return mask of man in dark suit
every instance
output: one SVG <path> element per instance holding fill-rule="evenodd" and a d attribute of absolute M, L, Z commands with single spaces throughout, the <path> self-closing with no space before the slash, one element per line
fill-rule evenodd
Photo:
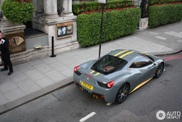
<path fill-rule="evenodd" d="M 9 71 L 8 75 L 11 75 L 13 72 L 12 64 L 10 58 L 9 44 L 9 40 L 5 37 L 3 32 L 0 30 L 0 48 L 2 61 L 4 64 L 4 68 L 0 70 L 2 71 L 4 71 L 8 70 L 9 67 Z"/>

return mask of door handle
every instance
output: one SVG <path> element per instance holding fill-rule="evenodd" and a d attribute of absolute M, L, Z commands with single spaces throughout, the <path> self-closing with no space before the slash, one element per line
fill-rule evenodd
<path fill-rule="evenodd" d="M 155 64 L 154 64 L 150 67 L 147 68 L 150 69 L 151 69 L 155 67 Z"/>

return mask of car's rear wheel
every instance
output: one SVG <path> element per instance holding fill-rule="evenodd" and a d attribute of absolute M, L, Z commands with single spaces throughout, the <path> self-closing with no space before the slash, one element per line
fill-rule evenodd
<path fill-rule="evenodd" d="M 157 78 L 159 78 L 162 74 L 164 70 L 164 63 L 163 63 L 159 64 L 159 65 L 157 69 L 154 77 Z"/>
<path fill-rule="evenodd" d="M 115 102 L 119 104 L 125 101 L 127 98 L 129 94 L 130 87 L 129 84 L 123 84 L 119 90 L 116 96 L 116 98 Z"/>

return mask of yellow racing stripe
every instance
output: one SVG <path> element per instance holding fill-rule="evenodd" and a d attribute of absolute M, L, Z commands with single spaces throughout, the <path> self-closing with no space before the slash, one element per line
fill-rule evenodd
<path fill-rule="evenodd" d="M 129 50 L 124 50 L 122 51 L 117 53 L 113 56 L 117 56 L 128 51 Z"/>
<path fill-rule="evenodd" d="M 149 78 L 149 79 L 141 83 L 134 88 L 130 93 L 130 94 L 141 87 L 142 86 L 151 80 L 153 78 Z"/>
<path fill-rule="evenodd" d="M 96 71 L 93 70 L 89 73 L 92 74 Z"/>
<path fill-rule="evenodd" d="M 134 52 L 135 51 L 131 51 L 129 52 L 124 54 L 119 57 L 120 58 L 122 58 Z"/>
<path fill-rule="evenodd" d="M 100 74 L 101 73 L 97 73 L 93 76 L 96 76 Z"/>

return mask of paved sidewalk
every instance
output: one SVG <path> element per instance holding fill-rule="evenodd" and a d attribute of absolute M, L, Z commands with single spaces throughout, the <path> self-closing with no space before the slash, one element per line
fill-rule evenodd
<path fill-rule="evenodd" d="M 0 72 L 0 113 L 4 112 L 13 108 L 29 101 L 52 91 L 56 89 L 64 86 L 72 82 L 72 75 L 74 66 L 75 66 L 88 60 L 98 58 L 98 46 L 87 48 L 82 48 L 67 52 L 59 54 L 54 58 L 48 57 L 41 59 L 34 60 L 23 64 L 15 65 L 14 68 L 14 72 L 11 76 L 7 76 L 7 72 Z M 139 31 L 132 35 L 115 40 L 114 41 L 102 44 L 102 51 L 101 55 L 105 54 L 112 50 L 123 48 L 124 49 L 130 49 L 140 51 L 146 53 L 158 55 L 161 54 L 167 54 L 177 52 L 182 50 L 182 22 L 177 22 L 179 23 L 171 24 L 166 26 L 160 27 L 153 29 L 148 29 L 143 31 Z"/>

